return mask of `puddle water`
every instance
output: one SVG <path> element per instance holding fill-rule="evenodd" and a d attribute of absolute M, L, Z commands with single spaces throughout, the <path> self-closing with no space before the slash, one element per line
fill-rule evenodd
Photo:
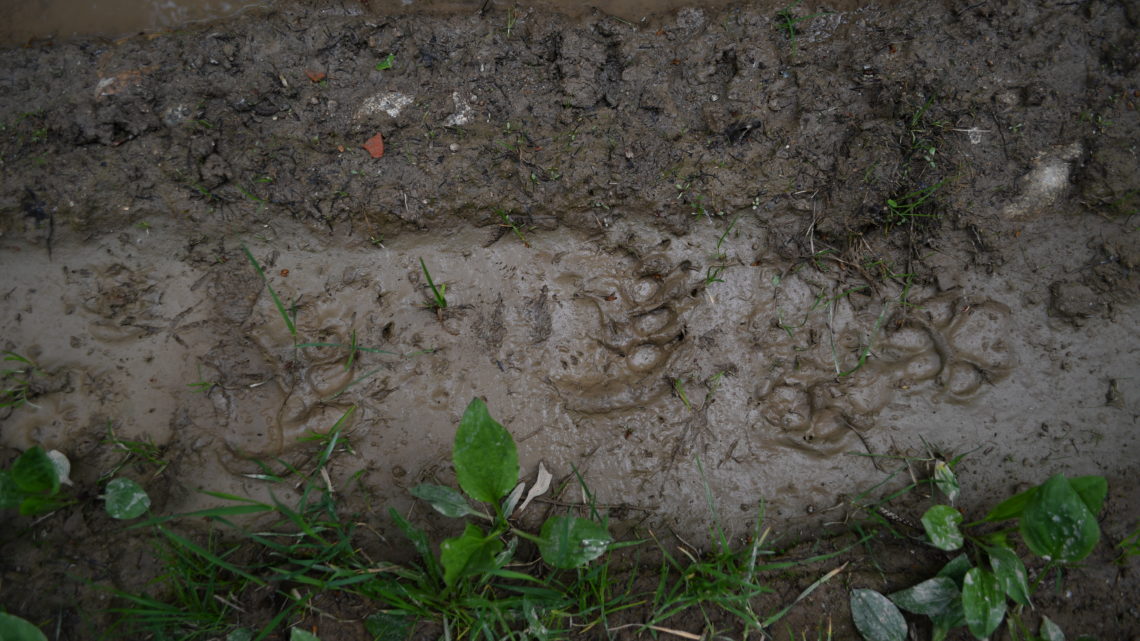
<path fill-rule="evenodd" d="M 524 474 L 532 479 L 540 460 L 562 479 L 579 469 L 603 504 L 627 506 L 629 518 L 642 518 L 641 508 L 669 515 L 683 530 L 700 531 L 706 522 L 698 459 L 729 525 L 745 524 L 764 499 L 770 515 L 787 520 L 883 477 L 861 454 L 913 450 L 924 439 L 951 452 L 983 447 L 1021 454 L 1012 433 L 1050 431 L 1048 438 L 1070 438 L 1084 460 L 1100 448 L 1111 461 L 1114 438 L 1067 431 L 1026 398 L 1048 398 L 1026 370 L 1046 327 L 1021 327 L 1000 297 L 893 290 L 845 290 L 836 285 L 836 265 L 788 264 L 752 254 L 765 244 L 766 230 L 743 219 L 718 247 L 715 230 L 681 239 L 633 223 L 620 223 L 593 237 L 565 231 L 527 234 L 528 247 L 512 234 L 486 228 L 401 236 L 382 246 L 337 247 L 314 239 L 306 229 L 271 228 L 249 243 L 285 306 L 295 309 L 295 338 L 236 242 L 223 247 L 187 246 L 184 233 L 157 226 L 46 253 L 0 247 L 0 266 L 10 283 L 0 320 L 8 347 L 34 358 L 45 375 L 36 399 L 2 419 L 5 445 L 23 448 L 39 442 L 83 459 L 111 423 L 121 438 L 152 439 L 176 463 L 168 475 L 187 488 L 173 493 L 169 511 L 196 509 L 209 502 L 190 490 L 203 488 L 263 498 L 270 491 L 253 459 L 271 460 L 297 450 L 300 438 L 329 429 L 350 408 L 356 408 L 345 424 L 356 455 L 339 459 L 338 474 L 356 474 L 378 505 L 408 505 L 407 488 L 425 480 L 452 481 L 447 465 L 455 426 L 468 399 L 480 395 L 518 441 Z M 433 313 L 419 258 L 446 288 L 447 310 Z M 1106 368 L 1124 357 L 1091 340 Z M 985 472 L 1000 480 L 1004 462 Z"/>
<path fill-rule="evenodd" d="M 117 37 L 132 33 L 158 31 L 183 27 L 194 23 L 224 18 L 247 10 L 277 6 L 284 3 L 265 0 L 36 0 L 6 6 L 6 21 L 0 28 L 0 45 L 24 43 L 32 39 L 56 38 L 63 39 L 79 36 L 98 36 Z M 372 13 L 378 15 L 409 13 L 472 13 L 484 6 L 482 2 L 466 0 L 366 0 L 361 2 L 329 3 L 328 11 L 332 13 Z M 632 21 L 695 4 L 689 0 L 616 0 L 604 4 L 604 12 Z M 595 10 L 593 6 L 573 0 L 541 0 L 525 3 L 524 7 L 556 11 L 572 15 L 584 15 Z M 828 11 L 848 11 L 869 4 L 860 0 L 837 0 L 825 4 Z M 520 5 L 502 0 L 487 2 L 488 9 L 503 11 Z M 706 9 L 730 5 L 730 0 L 707 0 L 699 5 Z M 773 13 L 788 4 L 785 0 L 769 1 L 765 3 Z M 897 0 L 884 0 L 874 5 L 890 5 Z"/>

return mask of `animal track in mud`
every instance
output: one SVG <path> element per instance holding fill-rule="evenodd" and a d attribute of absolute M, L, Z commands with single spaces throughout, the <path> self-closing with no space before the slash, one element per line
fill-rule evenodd
<path fill-rule="evenodd" d="M 885 324 L 885 336 L 873 346 L 866 364 L 847 377 L 836 375 L 835 370 L 807 353 L 797 355 L 790 366 L 781 362 L 759 381 L 754 395 L 759 420 L 780 435 L 780 441 L 797 448 L 827 456 L 846 450 L 853 432 L 860 434 L 873 427 L 878 414 L 900 390 L 921 390 L 931 383 L 937 400 L 954 403 L 968 403 L 981 394 L 986 384 L 996 383 L 1010 374 L 1016 363 L 1007 339 L 1010 311 L 1004 304 L 989 300 L 972 303 L 958 297 L 937 297 L 895 315 Z"/>
<path fill-rule="evenodd" d="M 669 387 L 663 374 L 685 340 L 684 314 L 695 304 L 686 261 L 675 263 L 665 254 L 651 254 L 637 261 L 627 273 L 594 277 L 582 283 L 574 298 L 594 306 L 599 332 L 593 339 L 604 353 L 596 371 L 581 368 L 555 381 L 568 409 L 588 413 L 600 413 L 628 409 L 644 405 L 668 393 Z"/>

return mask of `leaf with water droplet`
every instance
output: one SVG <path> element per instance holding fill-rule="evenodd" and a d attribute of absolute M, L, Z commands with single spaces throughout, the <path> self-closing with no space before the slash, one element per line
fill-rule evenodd
<path fill-rule="evenodd" d="M 1036 554 L 1046 559 L 1064 562 L 1075 562 L 1084 558 L 1092 551 L 1099 539 L 1100 533 L 1096 518 L 1077 492 L 1063 475 L 1058 474 L 1046 481 L 1030 499 L 1021 518 L 1020 531 L 1028 547 Z"/>
<path fill-rule="evenodd" d="M 140 516 L 150 508 L 150 498 L 142 487 L 133 480 L 125 478 L 115 478 L 107 484 L 104 495 L 105 501 L 105 509 L 110 516 L 117 519 L 132 519 Z"/>

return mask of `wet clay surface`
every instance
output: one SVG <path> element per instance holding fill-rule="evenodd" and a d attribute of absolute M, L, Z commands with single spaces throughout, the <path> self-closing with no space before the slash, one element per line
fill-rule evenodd
<path fill-rule="evenodd" d="M 451 482 L 450 444 L 462 407 L 479 395 L 517 439 L 525 476 L 542 462 L 562 479 L 579 470 L 619 528 L 663 527 L 699 540 L 709 523 L 698 459 L 726 528 L 743 533 L 762 500 L 775 531 L 805 537 L 859 509 L 848 498 L 884 478 L 880 464 L 865 456 L 971 452 L 960 469 L 966 511 L 980 513 L 1014 490 L 1054 474 L 1104 474 L 1114 490 L 1102 522 L 1107 548 L 1134 529 L 1140 405 L 1136 140 L 1140 138 L 1136 9 L 1128 3 L 945 3 L 872 7 L 797 7 L 798 15 L 833 10 L 799 24 L 794 48 L 768 8 L 685 9 L 632 22 L 597 12 L 571 18 L 540 7 L 435 16 L 391 15 L 354 5 L 292 7 L 156 36 L 4 50 L 0 97 L 2 341 L 38 364 L 28 404 L 0 414 L 5 461 L 34 443 L 62 450 L 74 460 L 76 485 L 92 487 L 114 458 L 105 436 L 153 440 L 171 465 L 145 484 L 161 514 L 215 505 L 199 488 L 264 499 L 280 489 L 258 478 L 258 461 L 298 456 L 306 435 L 327 430 L 346 412 L 355 457 L 340 459 L 332 474 L 350 505 L 373 512 L 377 532 L 392 532 L 381 507 L 416 510 L 406 490 L 422 481 Z M 1087 577 L 1101 613 L 1093 617 L 1076 599 L 1055 604 L 1048 614 L 1111 639 L 1137 630 L 1135 572 Z M 96 581 L 137 586 L 153 570 L 141 549 L 112 565 L 103 553 L 76 548 L 37 571 L 41 581 L 93 567 Z M 5 607 L 51 618 L 70 600 L 103 600 L 70 583 L 57 601 L 33 603 L 13 591 L 37 558 L 4 566 Z M 42 540 L 98 538 L 107 517 L 79 511 Z M 241 247 L 247 246 L 296 322 L 293 336 Z M 446 288 L 447 309 L 435 311 L 419 259 Z M 378 132 L 385 142 L 379 159 L 359 147 Z M 86 623 L 67 609 L 77 639 Z"/>

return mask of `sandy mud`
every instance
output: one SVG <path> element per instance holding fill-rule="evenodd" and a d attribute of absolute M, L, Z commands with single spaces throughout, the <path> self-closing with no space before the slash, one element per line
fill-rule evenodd
<path fill-rule="evenodd" d="M 431 520 L 406 492 L 422 481 L 451 483 L 450 442 L 466 401 L 479 395 L 516 438 L 527 477 L 543 462 L 561 480 L 580 472 L 619 528 L 664 527 L 698 540 L 707 530 L 706 483 L 729 530 L 744 533 L 762 505 L 775 530 L 792 540 L 843 523 L 862 508 L 850 497 L 884 479 L 890 456 L 968 455 L 960 470 L 966 509 L 981 513 L 1009 493 L 1056 473 L 1105 475 L 1114 491 L 1102 521 L 1107 548 L 1136 528 L 1140 385 L 1138 69 L 1136 4 L 1094 1 L 798 6 L 795 38 L 777 28 L 776 7 L 749 5 L 613 16 L 597 10 L 571 16 L 543 6 L 412 14 L 352 3 L 281 7 L 212 24 L 119 39 L 79 39 L 0 50 L 0 274 L 0 347 L 35 361 L 27 404 L 0 413 L 4 461 L 36 443 L 68 453 L 77 485 L 93 486 L 115 458 L 108 436 L 153 442 L 169 465 L 145 484 L 161 514 L 216 504 L 202 489 L 260 498 L 282 491 L 260 477 L 266 461 L 289 460 L 344 415 L 354 456 L 340 459 L 332 474 L 350 504 L 374 511 L 376 531 L 390 533 L 386 506 Z M 66 601 L 100 602 L 69 577 L 93 569 L 95 580 L 130 586 L 151 570 L 142 549 L 116 567 L 97 544 L 40 563 L 31 581 L 70 581 L 54 601 L 19 592 L 37 558 L 25 540 L 6 540 L 25 560 L 4 563 L 4 607 L 64 618 L 79 639 L 84 625 Z M 1107 640 L 1139 630 L 1135 572 L 1090 577 L 1091 595 L 1060 599 L 1061 618 Z M 43 541 L 98 539 L 108 520 L 93 509 L 54 525 Z M 435 310 L 421 259 L 449 304 Z M 361 148 L 380 133 L 382 156 Z"/>

